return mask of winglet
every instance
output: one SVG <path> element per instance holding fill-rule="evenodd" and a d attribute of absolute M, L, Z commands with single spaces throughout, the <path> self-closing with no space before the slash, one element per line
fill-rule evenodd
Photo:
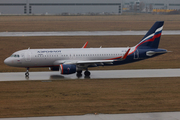
<path fill-rule="evenodd" d="M 130 50 L 130 48 L 129 48 L 122 58 L 123 60 L 127 58 L 125 57 L 127 57 Z"/>
<path fill-rule="evenodd" d="M 88 41 L 87 41 L 82 48 L 86 48 L 86 47 L 88 43 Z"/>

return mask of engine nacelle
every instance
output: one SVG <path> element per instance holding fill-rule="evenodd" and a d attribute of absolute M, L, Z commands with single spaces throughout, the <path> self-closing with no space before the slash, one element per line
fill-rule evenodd
<path fill-rule="evenodd" d="M 55 67 L 49 67 L 49 70 L 54 71 L 59 71 L 59 66 Z"/>
<path fill-rule="evenodd" d="M 59 70 L 61 74 L 72 74 L 76 72 L 76 65 L 70 64 L 62 64 L 61 63 L 60 68 Z"/>

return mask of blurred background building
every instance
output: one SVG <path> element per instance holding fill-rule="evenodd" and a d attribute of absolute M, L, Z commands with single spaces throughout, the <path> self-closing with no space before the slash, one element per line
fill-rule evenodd
<path fill-rule="evenodd" d="M 168 13 L 174 11 L 179 11 L 180 9 L 180 0 L 124 0 L 123 5 L 123 12 L 138 12 L 155 13 Z"/>
<path fill-rule="evenodd" d="M 165 13 L 179 13 L 180 7 L 180 0 L 5 0 L 1 0 L 0 3 L 0 14 L 3 15 L 55 15 L 105 15 L 118 14 L 116 15 L 122 14 L 122 12 L 126 13 L 130 12 L 145 13 L 158 13 L 156 14 Z"/>
<path fill-rule="evenodd" d="M 122 4 L 121 0 L 78 0 L 3 0 L 5 1 L 0 1 L 0 10 L 1 14 L 39 14 L 65 15 L 72 15 L 95 14 L 121 14 L 122 12 Z"/>

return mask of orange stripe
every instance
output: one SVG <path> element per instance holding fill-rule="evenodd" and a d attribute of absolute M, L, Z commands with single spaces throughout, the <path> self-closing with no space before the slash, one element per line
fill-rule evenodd
<path fill-rule="evenodd" d="M 60 64 L 61 70 L 61 74 L 63 74 L 63 68 L 62 64 Z"/>

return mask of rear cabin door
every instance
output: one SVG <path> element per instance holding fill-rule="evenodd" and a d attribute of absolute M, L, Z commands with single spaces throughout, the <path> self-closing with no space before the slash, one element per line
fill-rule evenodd
<path fill-rule="evenodd" d="M 139 52 L 137 48 L 136 51 L 134 53 L 134 59 L 139 59 Z"/>

